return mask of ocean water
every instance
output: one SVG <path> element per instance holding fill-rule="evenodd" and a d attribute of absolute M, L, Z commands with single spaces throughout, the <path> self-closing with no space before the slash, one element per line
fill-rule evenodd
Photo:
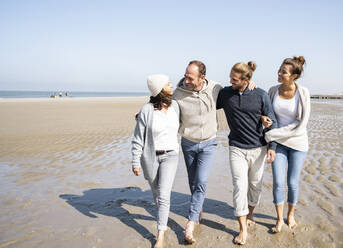
<path fill-rule="evenodd" d="M 58 98 L 60 93 L 62 94 L 62 97 L 66 97 L 66 92 L 68 96 L 69 97 L 121 97 L 142 96 L 149 96 L 149 92 L 92 92 L 70 91 L 0 91 L 0 98 L 49 98 L 54 95 Z"/>

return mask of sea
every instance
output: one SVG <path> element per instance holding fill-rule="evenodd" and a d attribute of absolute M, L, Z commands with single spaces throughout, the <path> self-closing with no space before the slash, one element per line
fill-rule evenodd
<path fill-rule="evenodd" d="M 145 96 L 149 96 L 149 92 L 109 92 L 75 91 L 0 91 L 0 98 L 39 98 L 62 97 L 124 97 Z"/>

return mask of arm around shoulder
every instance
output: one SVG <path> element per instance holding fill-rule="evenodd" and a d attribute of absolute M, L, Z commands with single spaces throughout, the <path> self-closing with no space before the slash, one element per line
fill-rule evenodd
<path fill-rule="evenodd" d="M 215 83 L 213 90 L 213 97 L 215 101 L 217 100 L 218 96 L 219 93 L 222 88 L 223 90 L 223 86 L 219 83 L 217 82 L 213 82 Z"/>

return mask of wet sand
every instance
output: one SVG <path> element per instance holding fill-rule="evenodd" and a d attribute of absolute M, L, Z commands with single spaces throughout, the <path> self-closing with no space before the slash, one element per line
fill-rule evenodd
<path fill-rule="evenodd" d="M 147 183 L 142 176 L 136 177 L 132 175 L 130 161 L 130 142 L 135 122 L 133 116 L 148 99 L 143 97 L 131 98 L 39 99 L 0 100 L 0 247 L 151 247 L 154 243 L 156 231 L 156 209 L 152 202 L 151 192 Z M 343 104 L 326 104 L 315 102 L 312 106 L 312 113 L 309 126 L 310 149 L 301 175 L 299 203 L 296 212 L 298 226 L 294 232 L 284 226 L 281 233 L 273 234 L 269 231 L 275 222 L 274 206 L 272 202 L 272 178 L 270 165 L 266 165 L 261 203 L 255 210 L 257 225 L 249 229 L 249 235 L 246 247 L 343 247 Z M 238 224 L 233 214 L 232 193 L 232 184 L 228 161 L 227 126 L 223 113 L 219 112 L 220 131 L 218 133 L 218 146 L 208 186 L 202 223 L 196 230 L 197 243 L 186 247 L 235 247 L 232 241 L 238 230 Z M 166 237 L 166 247 L 185 247 L 182 231 L 185 225 L 189 200 L 189 194 L 186 171 L 181 152 L 180 161 L 172 193 L 172 203 L 168 231 Z"/>

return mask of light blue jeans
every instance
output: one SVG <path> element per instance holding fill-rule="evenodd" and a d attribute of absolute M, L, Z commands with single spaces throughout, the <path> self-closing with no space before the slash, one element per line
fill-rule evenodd
<path fill-rule="evenodd" d="M 167 230 L 167 224 L 169 215 L 170 207 L 170 200 L 171 192 L 176 172 L 177 168 L 179 155 L 176 151 L 172 151 L 161 155 L 156 155 L 156 160 L 154 166 L 158 166 L 158 171 L 155 178 L 152 179 L 149 183 L 152 191 L 153 197 L 158 209 L 157 214 L 157 229 L 163 231 Z"/>
<path fill-rule="evenodd" d="M 285 187 L 284 183 L 285 179 L 286 169 L 287 169 L 287 175 L 288 197 L 288 203 L 292 205 L 296 205 L 298 198 L 299 190 L 299 186 L 298 188 L 300 174 L 303 164 L 306 158 L 307 153 L 290 148 L 280 144 L 277 144 L 276 153 L 276 158 L 272 164 L 273 180 L 273 190 L 274 204 L 279 205 L 284 203 Z M 288 163 L 288 170 L 287 168 Z"/>
<path fill-rule="evenodd" d="M 191 199 L 189 212 L 188 219 L 195 222 L 199 221 L 199 214 L 202 209 L 203 203 L 205 198 L 206 188 L 211 167 L 217 144 L 216 138 L 200 143 L 193 142 L 186 139 L 182 137 L 181 143 L 188 174 L 189 185 L 191 193 Z"/>

